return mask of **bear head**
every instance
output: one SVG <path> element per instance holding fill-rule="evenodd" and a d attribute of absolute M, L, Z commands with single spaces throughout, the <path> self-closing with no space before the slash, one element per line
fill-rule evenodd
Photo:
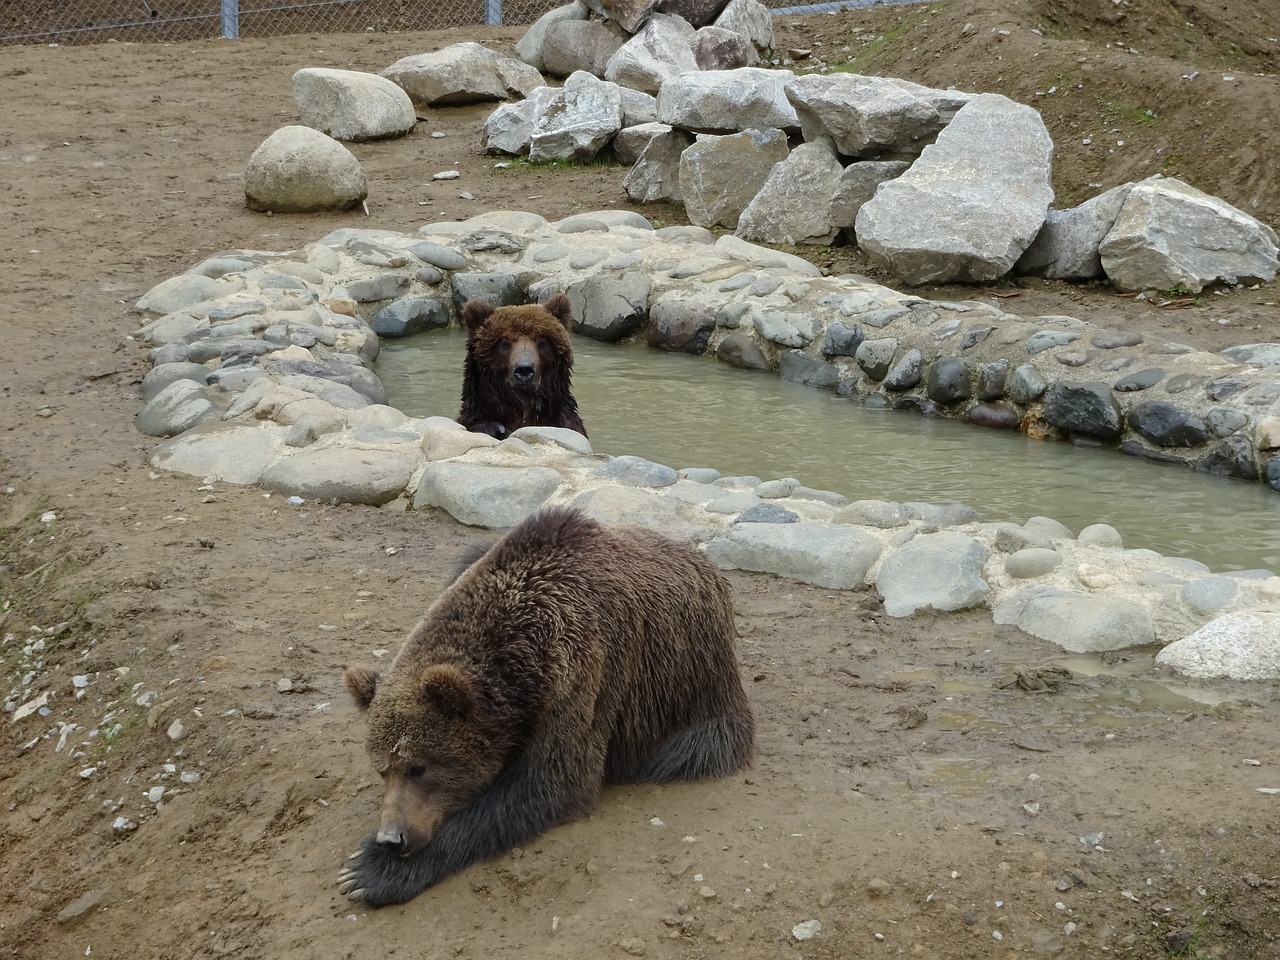
<path fill-rule="evenodd" d="M 507 760 L 511 732 L 487 710 L 473 677 L 464 668 L 451 664 L 396 664 L 386 676 L 366 666 L 350 665 L 344 674 L 344 684 L 368 722 L 367 752 L 385 787 L 377 843 L 406 858 L 424 849 L 446 817 L 465 806 L 494 781 Z"/>
<path fill-rule="evenodd" d="M 572 319 L 570 303 L 565 294 L 554 294 L 545 304 L 497 307 L 479 300 L 468 301 L 463 307 L 462 319 L 468 335 L 467 348 L 468 359 L 491 381 L 500 381 L 517 394 L 569 393 L 568 378 L 574 360 L 569 332 Z"/>

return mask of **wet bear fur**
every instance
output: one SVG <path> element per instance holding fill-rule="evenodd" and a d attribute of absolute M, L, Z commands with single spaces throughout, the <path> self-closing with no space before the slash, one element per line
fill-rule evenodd
<path fill-rule="evenodd" d="M 751 762 L 755 725 L 734 657 L 736 632 L 728 585 L 713 564 L 695 550 L 647 530 L 607 528 L 571 509 L 547 509 L 524 521 L 467 568 L 433 605 L 383 675 L 366 666 L 348 666 L 343 681 L 368 722 L 367 752 L 385 784 L 380 827 L 348 861 L 338 880 L 342 894 L 372 906 L 401 903 L 478 860 L 494 857 L 594 808 L 604 784 L 691 781 L 731 774 Z"/>
<path fill-rule="evenodd" d="M 587 435 L 571 390 L 573 354 L 570 336 L 571 307 L 565 294 L 555 294 L 543 304 L 497 307 L 477 299 L 466 302 L 461 313 L 467 336 L 460 414 L 456 420 L 468 429 L 502 439 L 518 428 L 528 426 L 550 426 L 570 429 Z"/>

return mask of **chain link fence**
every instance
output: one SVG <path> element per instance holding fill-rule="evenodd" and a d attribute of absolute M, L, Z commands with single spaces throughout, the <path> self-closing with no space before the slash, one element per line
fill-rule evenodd
<path fill-rule="evenodd" d="M 565 0 L 1 0 L 0 5 L 0 44 L 58 43 L 63 44 L 103 43 L 110 40 L 140 42 L 170 42 L 212 38 L 262 37 L 306 33 L 345 33 L 429 30 L 480 24 L 528 24 Z"/>
<path fill-rule="evenodd" d="M 263 37 L 305 33 L 348 33 L 429 30 L 484 24 L 527 25 L 565 0 L 0 0 L 0 45 L 46 43 L 71 44 L 100 43 L 109 41 L 168 42 L 216 38 Z M 878 5 L 919 2 L 915 0 L 850 0 L 788 7 L 785 0 L 764 0 L 775 14 L 825 12 Z"/>

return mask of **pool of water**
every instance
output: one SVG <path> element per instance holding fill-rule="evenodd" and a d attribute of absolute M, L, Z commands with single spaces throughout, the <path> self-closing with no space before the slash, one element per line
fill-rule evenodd
<path fill-rule="evenodd" d="M 794 477 L 810 487 L 835 491 L 854 499 L 966 503 L 988 520 L 1022 521 L 1034 515 L 1051 516 L 1076 531 L 1093 522 L 1106 522 L 1120 530 L 1126 545 L 1199 560 L 1216 570 L 1263 568 L 1280 571 L 1280 497 L 1262 485 L 1215 478 L 1119 455 L 1113 450 L 1078 449 L 1063 443 L 1030 440 L 1017 432 L 988 430 L 905 412 L 875 411 L 825 391 L 786 382 L 773 375 L 737 369 L 711 359 L 579 339 L 575 341 L 574 393 L 595 451 L 612 455 L 633 454 L 676 467 L 709 466 L 728 474 L 750 474 L 766 479 Z M 393 405 L 412 416 L 457 416 L 465 336 L 452 329 L 384 343 L 377 370 Z"/>

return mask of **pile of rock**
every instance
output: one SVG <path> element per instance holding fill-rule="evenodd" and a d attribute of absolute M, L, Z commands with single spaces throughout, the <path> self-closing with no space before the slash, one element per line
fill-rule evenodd
<path fill-rule="evenodd" d="M 902 80 L 837 73 L 798 75 L 788 70 L 749 67 L 695 70 L 661 77 L 662 60 L 642 75 L 645 86 L 658 82 L 655 99 L 583 69 L 570 75 L 560 90 L 539 89 L 525 101 L 499 106 L 486 123 L 482 144 L 491 150 L 543 159 L 586 160 L 608 146 L 631 168 L 623 184 L 636 202 L 667 200 L 683 203 L 692 224 L 732 229 L 743 239 L 772 243 L 829 243 L 842 234 L 909 284 L 991 280 L 1012 272 L 1058 278 L 1108 277 L 1121 288 L 1200 291 L 1208 283 L 1270 281 L 1277 272 L 1276 231 L 1226 203 L 1175 179 L 1153 178 L 1109 191 L 1069 211 L 1051 210 L 1051 140 L 1037 111 L 1001 96 L 934 89 Z"/>
<path fill-rule="evenodd" d="M 773 44 L 771 12 L 755 0 L 575 0 L 543 16 L 517 45 L 518 61 L 472 42 L 403 58 L 376 75 L 316 68 L 299 70 L 292 84 L 303 124 L 278 130 L 252 155 L 246 175 L 246 199 L 251 208 L 281 212 L 349 208 L 364 202 L 368 187 L 357 159 L 338 141 L 400 136 L 415 125 L 415 108 L 507 100 L 486 121 L 481 144 L 489 150 L 544 160 L 585 160 L 608 148 L 631 167 L 623 187 L 634 201 L 681 201 L 694 225 L 729 228 L 744 239 L 772 243 L 828 243 L 843 235 L 910 284 L 992 280 L 1012 271 L 1055 278 L 1108 277 L 1123 289 L 1198 290 L 1213 282 L 1269 281 L 1277 274 L 1277 234 L 1253 217 L 1180 181 L 1155 177 L 1109 191 L 1069 211 L 1052 210 L 1051 141 L 1037 110 L 1001 96 L 930 88 L 903 80 L 839 73 L 805 75 L 754 66 Z M 561 87 L 547 86 L 542 71 L 565 78 Z"/>

